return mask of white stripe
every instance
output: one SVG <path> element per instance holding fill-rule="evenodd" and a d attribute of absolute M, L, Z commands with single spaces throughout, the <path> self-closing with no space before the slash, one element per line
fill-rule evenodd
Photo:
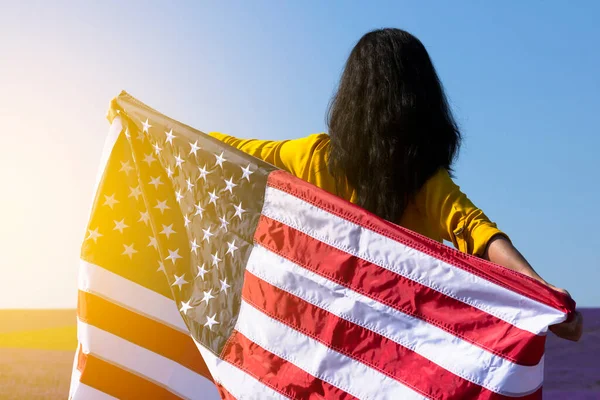
<path fill-rule="evenodd" d="M 96 195 L 99 183 L 103 176 L 111 153 L 114 146 L 122 130 L 122 122 L 120 117 L 115 117 L 109 129 L 109 131 L 106 137 L 97 172 L 96 179 L 94 187 L 94 196 Z M 92 207 L 94 203 L 92 200 Z"/>
<path fill-rule="evenodd" d="M 217 357 L 209 350 L 199 343 L 194 340 L 208 368 L 215 380 L 229 392 L 234 398 L 241 400 L 260 400 L 267 399 L 284 400 L 289 399 L 280 393 L 265 385 L 252 376 L 226 361 Z"/>
<path fill-rule="evenodd" d="M 78 320 L 78 338 L 84 353 L 93 355 L 110 363 L 132 372 L 168 389 L 181 397 L 192 399 L 200 399 L 207 400 L 220 398 L 217 389 L 213 383 L 199 374 L 169 359 L 103 330 Z"/>
<path fill-rule="evenodd" d="M 274 354 L 292 363 L 303 370 L 316 377 L 337 387 L 358 398 L 387 400 L 398 399 L 426 399 L 421 395 L 410 388 L 370 367 L 331 349 L 319 342 L 273 319 L 242 300 L 238 319 L 235 328 L 248 339 Z"/>
<path fill-rule="evenodd" d="M 81 260 L 79 275 L 79 289 L 97 295 L 138 313 L 176 329 L 189 335 L 189 331 L 178 310 L 175 301 L 171 299 L 96 265 Z"/>
<path fill-rule="evenodd" d="M 305 269 L 257 245 L 253 249 L 247 263 L 247 271 L 274 286 L 294 295 L 339 317 L 377 333 L 419 354 L 458 376 L 498 393 L 509 395 L 523 395 L 537 390 L 543 380 L 543 360 L 536 366 L 524 366 L 518 365 L 459 338 L 429 323 L 405 314 Z"/>
<path fill-rule="evenodd" d="M 79 355 L 80 349 L 78 344 L 75 354 L 72 368 L 72 372 L 69 391 L 69 399 L 71 399 L 76 390 L 80 380 L 81 374 L 78 369 L 78 365 Z"/>
<path fill-rule="evenodd" d="M 287 193 L 268 186 L 262 212 L 265 216 L 290 226 L 316 239 L 357 257 L 361 258 L 488 313 L 529 332 L 536 334 L 547 331 L 547 326 L 566 320 L 566 314 L 551 307 L 505 288 L 394 240 L 341 218 Z"/>
<path fill-rule="evenodd" d="M 69 399 L 74 400 L 118 400 L 118 399 L 94 388 L 84 384 L 78 381 L 74 391 Z"/>

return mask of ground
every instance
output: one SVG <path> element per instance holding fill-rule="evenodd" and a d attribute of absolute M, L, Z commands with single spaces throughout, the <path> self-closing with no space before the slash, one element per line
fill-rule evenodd
<path fill-rule="evenodd" d="M 77 345 L 75 310 L 0 310 L 0 399 L 25 399 L 29 400 L 46 399 L 67 399 L 74 353 Z"/>

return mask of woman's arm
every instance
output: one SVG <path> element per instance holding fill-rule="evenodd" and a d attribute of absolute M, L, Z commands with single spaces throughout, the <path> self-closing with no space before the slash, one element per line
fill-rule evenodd
<path fill-rule="evenodd" d="M 557 288 L 545 281 L 533 268 L 528 262 L 506 237 L 502 235 L 496 235 L 489 240 L 483 258 L 494 263 L 521 273 L 541 282 L 546 285 L 556 290 L 569 295 L 567 291 L 563 289 Z M 582 327 L 583 321 L 580 313 L 576 312 L 575 318 L 571 321 L 551 326 L 550 330 L 558 336 L 562 338 L 574 341 L 578 341 L 582 334 Z"/>
<path fill-rule="evenodd" d="M 276 141 L 270 140 L 246 139 L 242 139 L 216 132 L 211 132 L 209 135 L 225 143 L 254 157 L 261 159 L 302 179 L 309 181 L 309 174 L 314 161 L 313 159 L 316 153 L 322 152 L 329 142 L 328 136 L 324 134 L 315 134 L 305 137 L 297 139 Z"/>
<path fill-rule="evenodd" d="M 483 255 L 483 258 L 494 263 L 521 273 L 539 281 L 547 285 L 549 285 L 533 268 L 521 254 L 512 244 L 508 239 L 501 235 L 496 235 L 490 239 Z"/>

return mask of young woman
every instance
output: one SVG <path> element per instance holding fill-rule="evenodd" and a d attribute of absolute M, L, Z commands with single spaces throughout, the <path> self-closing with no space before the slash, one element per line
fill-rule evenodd
<path fill-rule="evenodd" d="M 279 141 L 243 140 L 217 133 L 211 135 L 245 152 L 264 160 L 328 191 L 353 202 L 381 217 L 438 241 L 451 241 L 460 250 L 522 273 L 566 293 L 544 281 L 512 244 L 507 235 L 501 231 L 460 190 L 451 178 L 452 164 L 460 146 L 461 136 L 450 110 L 439 78 L 424 46 L 416 37 L 399 29 L 383 29 L 368 33 L 360 39 L 349 56 L 338 89 L 329 109 L 329 134 L 318 134 L 299 139 Z M 578 313 L 574 320 L 550 327 L 559 337 L 578 341 L 582 331 L 582 318 Z"/>

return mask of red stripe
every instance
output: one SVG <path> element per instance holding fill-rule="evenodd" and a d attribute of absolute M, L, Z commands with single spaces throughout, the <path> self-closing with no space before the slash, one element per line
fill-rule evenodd
<path fill-rule="evenodd" d="M 575 304 L 574 300 L 568 296 L 552 289 L 536 280 L 517 272 L 447 247 L 442 244 L 424 236 L 384 220 L 350 202 L 333 195 L 284 171 L 273 171 L 268 178 L 268 185 L 290 194 L 346 220 L 390 238 L 468 272 L 568 314 L 570 319 L 574 314 Z"/>
<path fill-rule="evenodd" d="M 247 271 L 242 295 L 245 301 L 273 318 L 345 355 L 363 363 L 408 386 L 430 398 L 441 399 L 471 398 L 486 399 L 508 399 L 508 398 L 453 374 L 426 358 L 374 332 L 336 316 L 289 293 L 273 286 L 248 272 Z M 536 393 L 535 397 L 525 396 L 520 399 L 539 398 Z"/>
<path fill-rule="evenodd" d="M 250 340 L 239 332 L 233 331 L 232 335 L 221 353 L 221 358 L 243 370 L 274 390 L 288 397 L 295 399 L 330 399 L 351 400 L 356 398 L 340 389 L 311 375 L 289 362 L 266 350 Z M 253 276 L 246 273 L 246 277 Z"/>
<path fill-rule="evenodd" d="M 321 242 L 291 227 L 262 215 L 255 234 L 255 241 L 271 251 L 313 272 L 409 315 L 419 318 L 478 346 L 518 364 L 529 366 L 533 366 L 538 364 L 544 352 L 545 337 L 523 330 L 496 317 L 437 291 Z"/>
<path fill-rule="evenodd" d="M 221 384 L 217 383 L 215 384 L 217 388 L 219 393 L 222 400 L 236 400 L 236 398 L 227 391 Z"/>
<path fill-rule="evenodd" d="M 78 357 L 78 368 L 81 373 L 80 382 L 107 394 L 120 399 L 171 399 L 176 400 L 181 398 L 165 388 L 133 373 L 96 357 L 90 354 L 85 354 L 80 351 Z"/>

